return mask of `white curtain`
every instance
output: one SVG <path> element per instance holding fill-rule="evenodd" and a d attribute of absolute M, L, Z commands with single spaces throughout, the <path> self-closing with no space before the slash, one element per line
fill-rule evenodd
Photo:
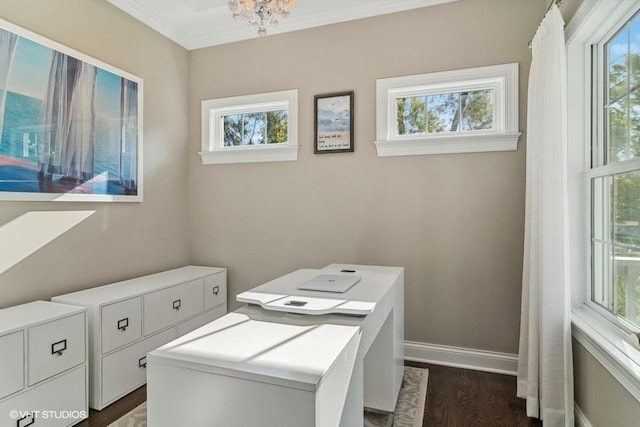
<path fill-rule="evenodd" d="M 12 64 L 16 46 L 18 40 L 18 36 L 5 30 L 0 30 L 0 143 L 3 130 L 3 123 L 5 108 L 7 89 L 7 85 L 10 74 Z"/>
<path fill-rule="evenodd" d="M 44 109 L 44 122 L 47 127 L 44 138 L 40 162 L 42 172 L 47 174 L 56 173 L 83 181 L 90 179 L 94 176 L 94 150 L 95 130 L 94 93 L 97 72 L 96 67 L 56 51 L 54 51 Z"/>
<path fill-rule="evenodd" d="M 569 279 L 568 263 L 566 254 L 568 237 L 567 204 L 566 71 L 566 59 L 563 19 L 555 3 L 546 14 L 532 41 L 532 58 L 528 90 L 525 238 L 524 247 L 522 298 L 518 371 L 518 397 L 526 398 L 527 416 L 542 418 L 545 427 L 574 426 Z"/>

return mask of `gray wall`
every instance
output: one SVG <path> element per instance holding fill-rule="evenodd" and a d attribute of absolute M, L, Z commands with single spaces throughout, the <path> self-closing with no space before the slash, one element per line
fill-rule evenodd
<path fill-rule="evenodd" d="M 639 426 L 640 414 L 640 404 L 578 341 L 573 339 L 574 384 L 575 401 L 585 415 L 592 427 L 629 426 Z"/>
<path fill-rule="evenodd" d="M 25 240 L 33 238 L 44 247 L 21 254 L 22 260 L 8 269 L 0 267 L 0 308 L 37 299 L 47 299 L 54 295 L 186 264 L 189 260 L 187 233 L 186 191 L 187 165 L 186 161 L 188 52 L 102 0 L 0 0 L 0 18 L 9 21 L 144 79 L 144 203 L 0 202 L 0 234 L 17 227 L 18 241 L 0 241 L 0 251 L 7 250 L 14 254 Z M 85 220 L 50 242 L 37 240 L 46 233 L 37 229 L 54 230 L 60 225 L 56 215 L 45 214 L 33 225 L 16 227 L 32 217 L 28 212 L 90 210 L 95 212 Z"/>
<path fill-rule="evenodd" d="M 189 103 L 189 238 L 192 262 L 229 268 L 230 296 L 300 267 L 319 268 L 333 262 L 392 265 L 406 267 L 406 336 L 407 340 L 513 353 L 517 353 L 522 265 L 525 169 L 525 137 L 521 137 L 518 151 L 493 153 L 377 158 L 375 150 L 375 82 L 381 78 L 514 62 L 520 63 L 520 130 L 526 132 L 526 93 L 530 54 L 527 45 L 545 9 L 542 1 L 470 0 L 194 51 L 190 54 Z M 197 153 L 200 149 L 200 100 L 288 89 L 299 89 L 300 154 L 297 162 L 203 166 Z M 313 155 L 313 95 L 354 89 L 355 93 L 355 153 Z"/>
<path fill-rule="evenodd" d="M 524 136 L 517 152 L 377 159 L 372 142 L 375 137 L 375 78 L 379 78 L 509 62 L 521 63 L 521 131 L 526 132 L 526 80 L 531 56 L 526 48 L 543 12 L 543 1 L 473 0 L 187 53 L 181 48 L 102 0 L 0 0 L 0 17 L 143 78 L 145 90 L 144 108 L 145 200 L 142 204 L 100 203 L 0 202 L 0 229 L 34 211 L 92 210 L 92 216 L 7 269 L 0 269 L 0 308 L 193 262 L 229 267 L 231 295 L 296 268 L 324 266 L 332 261 L 406 266 L 407 336 L 409 340 L 517 353 L 524 193 Z M 199 103 L 202 99 L 293 88 L 300 89 L 300 160 L 292 163 L 202 166 L 196 153 L 200 150 Z M 584 348 L 574 341 L 576 400 L 594 426 L 631 425 L 640 417 L 640 405 Z M 356 152 L 352 154 L 313 155 L 313 94 L 352 89 L 356 92 Z M 567 22 L 580 0 L 566 0 L 562 6 Z M 53 217 L 41 225 L 52 230 L 58 225 Z M 0 247 L 12 249 L 14 242 L 0 241 Z M 31 237 L 35 231 L 31 228 L 23 231 Z"/>

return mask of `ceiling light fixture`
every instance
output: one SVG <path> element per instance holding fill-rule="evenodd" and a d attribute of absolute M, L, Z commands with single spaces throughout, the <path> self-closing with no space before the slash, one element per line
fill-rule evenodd
<path fill-rule="evenodd" d="M 289 9 L 296 0 L 229 0 L 228 5 L 230 10 L 233 14 L 234 19 L 241 19 L 247 21 L 249 25 L 257 28 L 258 35 L 262 36 L 266 35 L 266 31 L 265 22 L 269 22 L 271 26 L 276 27 L 278 24 L 278 17 L 287 18 L 289 15 Z"/>

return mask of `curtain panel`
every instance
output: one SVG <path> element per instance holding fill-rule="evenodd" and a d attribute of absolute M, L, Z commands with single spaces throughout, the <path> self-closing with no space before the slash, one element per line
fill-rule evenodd
<path fill-rule="evenodd" d="M 543 19 L 532 41 L 532 58 L 528 90 L 525 230 L 520 337 L 518 369 L 518 396 L 526 399 L 527 416 L 541 418 L 545 427 L 574 426 L 569 279 L 567 251 L 568 232 L 566 106 L 567 75 L 563 19 L 558 8 L 554 3 Z"/>
<path fill-rule="evenodd" d="M 18 36 L 12 33 L 0 29 L 0 58 L 6 58 L 7 60 L 0 62 L 0 143 L 2 138 L 3 128 L 3 122 L 8 86 L 8 82 L 13 61 L 14 54 L 18 39 Z"/>
<path fill-rule="evenodd" d="M 94 170 L 95 115 L 94 108 L 96 67 L 57 51 L 54 51 L 44 109 L 44 135 L 40 158 L 40 169 L 43 174 L 57 174 L 83 181 L 93 178 Z"/>

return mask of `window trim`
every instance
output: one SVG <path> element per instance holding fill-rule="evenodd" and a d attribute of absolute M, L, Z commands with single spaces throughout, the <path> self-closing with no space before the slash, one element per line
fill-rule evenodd
<path fill-rule="evenodd" d="M 247 95 L 237 96 L 205 100 L 201 101 L 201 123 L 202 129 L 201 152 L 202 164 L 220 164 L 266 162 L 291 161 L 296 161 L 298 156 L 298 89 Z M 223 146 L 221 119 L 224 115 L 265 111 L 281 110 L 287 109 L 288 140 L 286 143 L 228 147 Z"/>
<path fill-rule="evenodd" d="M 569 227 L 569 250 L 568 257 L 571 273 L 572 335 L 640 402 L 640 351 L 636 346 L 636 337 L 630 334 L 629 325 L 591 301 L 591 178 L 603 171 L 594 172 L 591 168 L 591 137 L 603 131 L 591 118 L 599 116 L 591 99 L 601 94 L 593 90 L 592 75 L 595 66 L 592 62 L 592 47 L 598 44 L 624 20 L 629 19 L 640 6 L 640 0 L 623 0 L 619 2 L 601 2 L 597 0 L 584 0 L 565 30 L 567 50 L 568 94 L 568 168 Z M 618 172 L 631 165 L 610 164 L 599 168 L 607 168 L 607 172 Z"/>
<path fill-rule="evenodd" d="M 518 130 L 518 63 L 496 65 L 382 79 L 376 81 L 376 139 L 375 143 L 378 157 L 416 155 L 517 150 L 517 145 L 520 134 Z M 494 89 L 494 129 L 486 130 L 399 137 L 395 135 L 396 121 L 396 105 L 395 101 L 398 97 L 437 93 L 458 92 L 488 88 Z"/>

